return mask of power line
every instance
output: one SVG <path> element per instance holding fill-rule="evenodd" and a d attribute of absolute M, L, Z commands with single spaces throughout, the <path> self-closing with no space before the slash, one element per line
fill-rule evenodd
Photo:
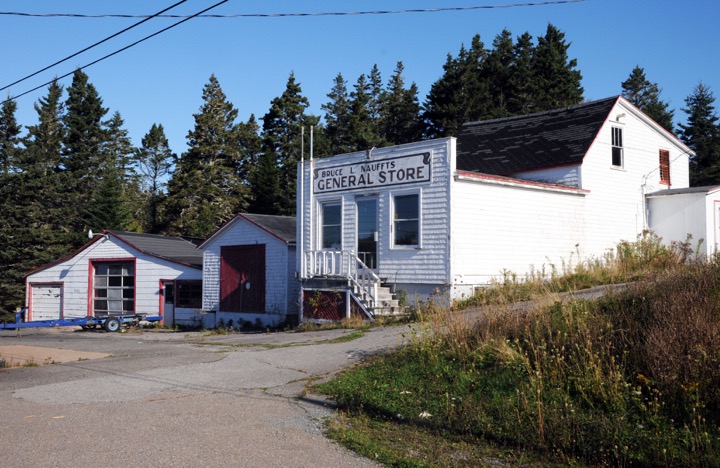
<path fill-rule="evenodd" d="M 85 65 L 77 68 L 76 70 L 80 70 L 91 66 L 131 48 L 149 39 L 178 26 L 188 21 L 229 1 L 230 0 L 223 0 L 215 4 L 183 19 L 171 25 L 126 46 Z M 8 97 L 5 101 L 14 100 L 37 90 L 51 84 L 52 83 L 76 73 L 73 71 L 47 82 L 32 89 L 12 97 Z"/>
<path fill-rule="evenodd" d="M 223 15 L 213 14 L 189 15 L 157 15 L 161 18 L 210 18 L 214 19 L 221 18 L 262 18 L 297 17 L 344 16 L 373 15 L 379 15 L 413 13 L 433 13 L 453 11 L 468 11 L 488 9 L 498 9 L 524 7 L 554 5 L 584 2 L 586 0 L 557 0 L 549 1 L 503 4 L 499 5 L 489 5 L 462 7 L 447 7 L 424 9 L 377 10 L 371 11 L 339 12 L 293 13 L 278 13 L 266 14 L 262 13 L 230 14 Z M 98 14 L 54 13 L 41 14 L 18 12 L 0 12 L 0 15 L 51 18 L 59 17 L 80 18 L 146 18 L 146 15 L 115 14 Z"/>
<path fill-rule="evenodd" d="M 56 62 L 44 68 L 22 78 L 1 88 L 0 91 L 4 90 L 39 74 L 55 66 L 60 64 L 85 52 L 136 27 L 150 20 L 159 16 L 163 13 L 170 10 L 187 1 L 188 0 L 181 0 L 173 5 L 162 10 L 156 14 L 147 16 L 141 21 L 99 41 L 79 51 Z"/>

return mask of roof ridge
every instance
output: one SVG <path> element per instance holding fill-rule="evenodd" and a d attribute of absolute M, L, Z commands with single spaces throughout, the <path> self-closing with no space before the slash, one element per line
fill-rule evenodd
<path fill-rule="evenodd" d="M 466 127 L 484 124 L 499 123 L 508 121 L 517 120 L 555 114 L 563 112 L 605 103 L 609 101 L 615 101 L 622 95 L 616 95 L 609 97 L 585 102 L 569 106 L 541 111 L 528 114 L 516 115 L 492 119 L 467 122 L 463 123 L 461 127 Z"/>

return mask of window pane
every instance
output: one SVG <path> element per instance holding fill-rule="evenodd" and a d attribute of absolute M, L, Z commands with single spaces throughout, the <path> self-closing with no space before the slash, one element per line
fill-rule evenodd
<path fill-rule="evenodd" d="M 95 297 L 98 298 L 106 298 L 107 296 L 107 290 L 105 289 L 95 289 Z"/>
<path fill-rule="evenodd" d="M 122 277 L 120 276 L 110 276 L 112 277 L 108 277 L 108 285 L 111 287 L 121 287 L 122 285 Z"/>
<path fill-rule="evenodd" d="M 325 226 L 323 228 L 322 247 L 325 249 L 339 249 L 341 245 L 341 235 L 340 226 Z"/>
<path fill-rule="evenodd" d="M 96 275 L 107 275 L 108 268 L 108 264 L 98 264 L 96 265 L 95 266 L 95 271 Z"/>
<path fill-rule="evenodd" d="M 120 299 L 122 296 L 122 290 L 120 289 L 110 289 L 106 290 L 107 296 L 105 296 L 111 299 Z"/>
<path fill-rule="evenodd" d="M 122 297 L 126 299 L 130 299 L 134 298 L 134 289 L 122 289 L 123 293 Z"/>
<path fill-rule="evenodd" d="M 340 205 L 336 204 L 330 205 L 323 205 L 323 224 L 327 225 L 330 224 L 341 224 L 341 209 Z"/>
<path fill-rule="evenodd" d="M 123 307 L 124 311 L 127 312 L 133 312 L 134 310 L 134 301 L 125 301 Z"/>
<path fill-rule="evenodd" d="M 124 264 L 123 267 L 123 275 L 126 276 L 134 276 L 134 265 L 132 264 Z"/>
<path fill-rule="evenodd" d="M 121 264 L 110 264 L 108 267 L 108 274 L 111 275 L 115 275 L 119 276 L 123 274 L 122 273 L 123 268 Z"/>
<path fill-rule="evenodd" d="M 107 277 L 100 276 L 95 278 L 95 286 L 99 287 L 103 287 L 107 286 Z"/>
<path fill-rule="evenodd" d="M 395 245 L 418 245 L 418 220 L 412 220 L 410 221 L 399 221 L 395 223 Z"/>
<path fill-rule="evenodd" d="M 94 303 L 94 308 L 96 312 L 98 311 L 102 311 L 107 310 L 107 301 L 103 300 L 95 300 Z"/>
<path fill-rule="evenodd" d="M 622 148 L 617 147 L 613 147 L 612 150 L 612 165 L 617 166 L 621 166 L 623 165 L 622 158 Z"/>
<path fill-rule="evenodd" d="M 395 197 L 395 219 L 417 219 L 419 210 L 418 205 L 418 195 L 408 195 L 404 196 L 399 196 Z"/>

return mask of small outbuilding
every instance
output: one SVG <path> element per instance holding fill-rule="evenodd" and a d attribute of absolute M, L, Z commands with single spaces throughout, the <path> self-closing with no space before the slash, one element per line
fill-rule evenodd
<path fill-rule="evenodd" d="M 709 257 L 718 253 L 718 247 L 720 243 L 720 186 L 705 186 L 698 187 L 667 189 L 654 192 L 647 195 L 648 203 L 648 215 L 650 227 L 665 243 L 680 242 L 689 242 L 696 254 Z"/>
<path fill-rule="evenodd" d="M 256 325 L 261 326 L 275 326 L 285 323 L 297 322 L 299 285 L 295 277 L 296 269 L 296 217 L 242 213 L 237 215 L 218 230 L 200 246 L 204 253 L 203 282 L 203 309 L 206 314 L 215 314 L 215 324 L 230 326 Z"/>
<path fill-rule="evenodd" d="M 26 278 L 26 291 L 27 321 L 48 320 L 133 314 L 162 317 L 165 325 L 195 325 L 201 308 L 202 286 L 202 253 L 195 244 L 182 238 L 140 233 L 109 230 L 94 237 L 85 245 L 70 255 L 63 257 L 28 274 Z"/>

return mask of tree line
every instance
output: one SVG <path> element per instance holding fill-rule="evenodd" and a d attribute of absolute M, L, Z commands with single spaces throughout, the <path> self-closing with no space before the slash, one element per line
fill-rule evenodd
<path fill-rule="evenodd" d="M 313 127 L 315 157 L 455 135 L 464 122 L 524 114 L 577 104 L 583 101 L 582 76 L 575 59 L 568 55 L 570 44 L 561 30 L 549 24 L 545 34 L 534 39 L 528 32 L 514 38 L 511 32 L 503 29 L 488 48 L 477 34 L 466 48 L 463 44 L 456 55 L 448 54 L 440 79 L 435 81 L 421 104 L 416 83 L 408 83 L 402 61 L 398 64 L 385 82 L 376 64 L 351 85 L 340 73 L 334 78 L 320 117 L 307 112 L 310 104 L 292 72 L 281 95 L 271 100 L 267 113 L 259 119 L 252 115 L 245 121 L 238 121 L 238 112 L 213 74 L 202 90 L 202 103 L 187 134 L 187 150 L 179 156 L 171 150 L 162 123 L 153 124 L 137 147 L 133 146 L 119 111 L 110 112 L 86 73 L 77 69 L 68 88 L 54 82 L 34 105 L 38 123 L 25 128 L 15 120 L 16 103 L 9 98 L 0 105 L 0 258 L 0 310 L 11 311 L 23 303 L 23 277 L 34 268 L 75 250 L 86 241 L 87 230 L 117 229 L 205 238 L 237 212 L 295 215 L 296 167 L 303 151 L 309 151 L 309 137 L 302 148 L 301 129 Z M 720 183 L 720 133 L 710 88 L 700 83 L 686 101 L 687 123 L 678 127 L 677 134 L 699 154 L 691 162 L 693 184 Z M 622 95 L 672 132 L 674 113 L 660 97 L 660 87 L 648 80 L 639 65 L 621 85 Z"/>

